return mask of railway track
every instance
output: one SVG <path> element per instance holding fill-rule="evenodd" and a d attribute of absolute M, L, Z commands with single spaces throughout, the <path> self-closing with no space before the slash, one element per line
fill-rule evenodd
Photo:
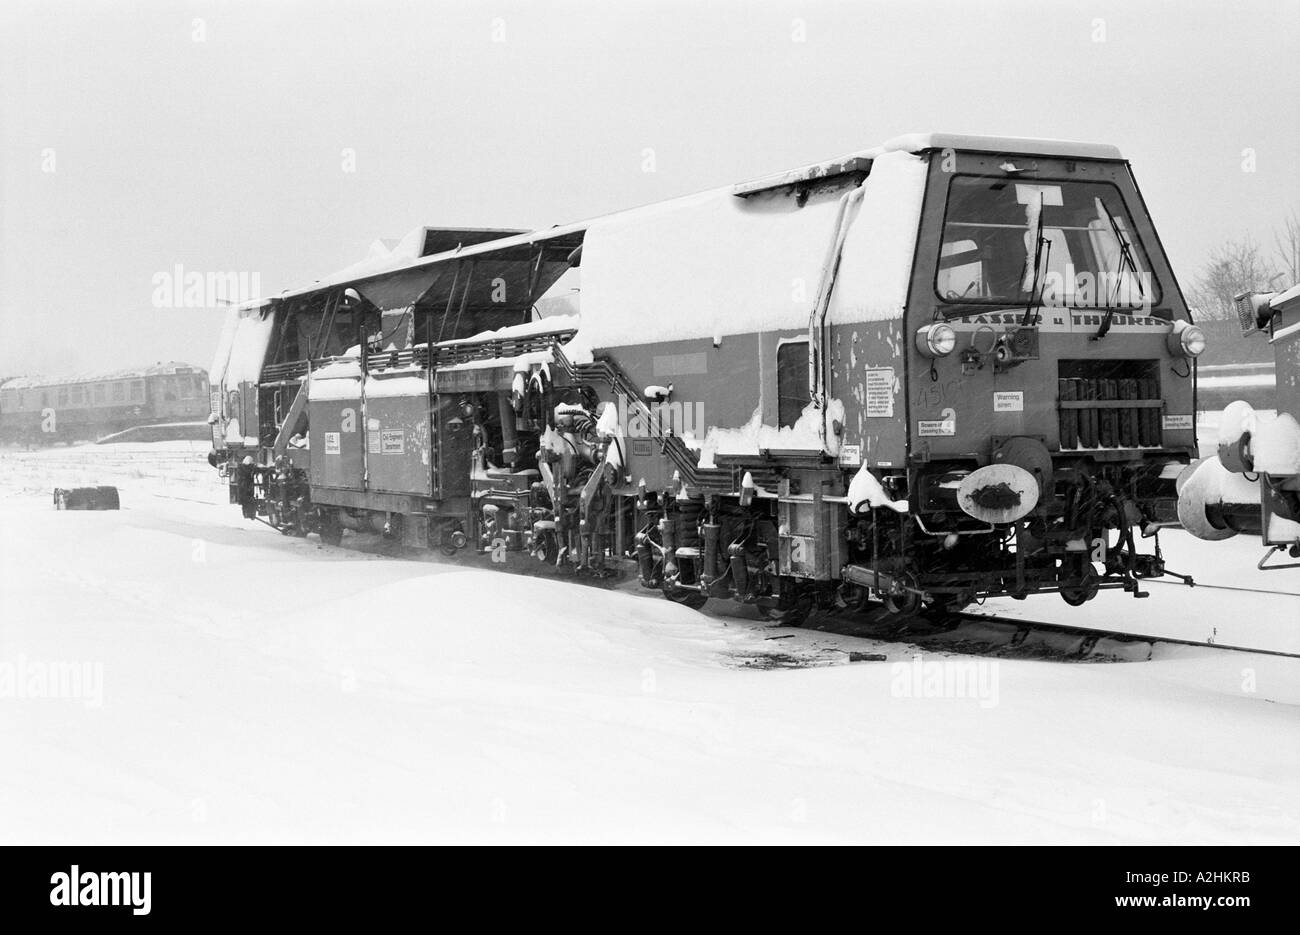
<path fill-rule="evenodd" d="M 918 616 L 898 619 L 882 609 L 815 611 L 802 626 L 792 627 L 765 621 L 754 611 L 720 600 L 707 603 L 702 613 L 726 621 L 742 620 L 772 631 L 776 640 L 802 633 L 820 633 L 913 645 L 924 649 L 980 654 L 1000 654 L 1066 661 L 1114 660 L 1138 661 L 1150 657 L 1152 646 L 1159 643 L 1300 659 L 1300 652 L 1178 637 L 1139 629 L 1116 629 L 1005 616 L 976 610 L 965 610 L 938 617 Z M 590 587 L 618 589 L 653 600 L 662 599 L 637 585 L 635 564 L 630 560 L 613 564 L 617 571 L 612 578 L 596 579 L 557 573 L 547 566 L 512 566 L 504 572 L 558 578 Z M 347 547 L 408 559 L 454 563 L 469 568 L 485 568 L 480 556 L 469 550 L 452 557 L 397 548 L 374 536 L 369 543 L 354 538 Z M 1242 591 L 1295 598 L 1300 609 L 1300 596 L 1289 592 L 1197 584 L 1193 590 L 1179 583 L 1186 590 Z"/>
<path fill-rule="evenodd" d="M 779 633 L 818 632 L 914 645 L 935 650 L 1032 656 L 1068 660 L 1103 658 L 1135 659 L 1149 657 L 1152 644 L 1163 643 L 1290 658 L 1300 657 L 1300 652 L 1242 644 L 1231 640 L 1182 638 L 1154 628 L 1108 628 L 1010 616 L 968 609 L 940 618 L 892 618 L 878 610 L 817 612 L 798 630 L 763 623 L 755 616 L 751 622 Z M 36 475 L 52 469 L 93 471 L 103 482 L 116 483 L 129 490 L 132 479 L 162 481 L 167 490 L 148 490 L 149 495 L 166 500 L 186 500 L 198 503 L 223 503 L 224 487 L 216 492 L 209 466 L 190 451 L 123 452 L 99 449 L 91 451 L 43 452 L 4 452 L 11 468 L 19 465 Z M 481 557 L 471 551 L 452 557 L 397 548 L 378 537 L 350 537 L 345 547 L 404 559 L 454 563 L 477 568 L 485 567 Z M 1201 583 L 1190 589 L 1180 583 L 1153 579 L 1144 583 L 1182 588 L 1190 592 L 1218 592 L 1295 599 L 1297 623 L 1300 619 L 1300 595 L 1281 590 Z M 563 577 L 596 587 L 617 587 L 658 600 L 635 584 L 635 568 L 629 563 L 613 581 Z M 739 616 L 724 612 L 725 603 L 712 600 L 704 612 L 724 620 Z M 511 571 L 552 576 L 550 569 L 525 566 Z M 195 494 L 208 494 L 212 499 L 181 496 L 193 484 Z"/>
<path fill-rule="evenodd" d="M 1194 588 L 1216 591 L 1236 592 L 1269 595 L 1275 595 L 1300 598 L 1295 592 L 1279 590 L 1207 584 L 1198 583 L 1194 584 Z M 1186 587 L 1180 582 L 1165 581 L 1158 579 L 1146 579 L 1143 584 L 1153 584 L 1180 587 Z"/>
<path fill-rule="evenodd" d="M 1124 644 L 1152 644 L 1161 643 L 1300 659 L 1300 653 L 1287 651 L 1171 637 L 1166 635 L 1125 630 L 1106 630 L 1074 625 L 964 612 L 956 615 L 954 629 L 948 632 L 960 633 L 961 625 L 992 626 L 1004 628 L 1013 634 L 1007 645 L 1014 647 L 1023 644 L 1032 633 L 1053 634 L 1063 638 L 1054 642 L 1067 645 L 1074 640 L 1078 645 L 1077 655 L 1086 656 L 1104 642 Z"/>

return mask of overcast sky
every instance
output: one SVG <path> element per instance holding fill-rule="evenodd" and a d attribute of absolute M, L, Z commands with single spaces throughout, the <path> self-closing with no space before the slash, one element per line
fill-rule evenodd
<path fill-rule="evenodd" d="M 218 308 L 155 308 L 155 276 L 175 270 L 255 272 L 265 295 L 300 286 L 363 257 L 373 239 L 399 237 L 416 225 L 534 227 L 575 220 L 864 149 L 902 133 L 928 130 L 1095 140 L 1117 144 L 1130 160 L 1180 279 L 1187 285 L 1215 243 L 1253 231 L 1265 244 L 1287 211 L 1300 207 L 1300 0 L 1237 2 L 764 2 L 728 0 L 609 2 L 267 2 L 7 2 L 0 11 L 0 374 L 68 372 L 180 359 L 208 366 L 223 312 Z"/>

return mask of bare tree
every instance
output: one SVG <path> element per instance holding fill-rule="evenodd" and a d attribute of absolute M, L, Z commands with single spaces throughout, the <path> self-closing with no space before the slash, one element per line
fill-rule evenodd
<path fill-rule="evenodd" d="M 1281 229 L 1274 232 L 1274 240 L 1277 252 L 1286 280 L 1282 285 L 1289 286 L 1300 282 L 1300 215 L 1293 209 L 1289 216 L 1285 218 Z"/>
<path fill-rule="evenodd" d="M 1253 238 L 1248 235 L 1242 239 L 1228 241 L 1213 250 L 1205 267 L 1193 282 L 1188 292 L 1188 298 L 1196 317 L 1207 319 L 1231 319 L 1236 317 L 1233 296 L 1247 290 L 1265 291 L 1281 276 L 1270 264 Z"/>

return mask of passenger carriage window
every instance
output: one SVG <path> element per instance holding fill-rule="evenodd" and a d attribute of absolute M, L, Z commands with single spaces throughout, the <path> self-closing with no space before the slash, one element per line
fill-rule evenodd
<path fill-rule="evenodd" d="M 132 401 L 143 401 L 144 395 L 144 387 L 142 381 L 133 381 L 131 385 L 131 397 Z"/>
<path fill-rule="evenodd" d="M 112 399 L 115 401 L 123 401 L 125 398 L 125 389 L 124 384 L 120 382 L 117 382 L 112 385 Z"/>
<path fill-rule="evenodd" d="M 796 423 L 811 400 L 808 386 L 809 346 L 806 340 L 782 344 L 777 350 L 777 361 L 778 426 L 791 427 Z"/>

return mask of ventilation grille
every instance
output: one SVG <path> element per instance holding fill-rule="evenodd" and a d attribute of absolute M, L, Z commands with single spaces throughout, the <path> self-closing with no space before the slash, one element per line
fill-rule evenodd
<path fill-rule="evenodd" d="M 1158 366 L 1155 361 L 1060 361 L 1058 407 L 1061 450 L 1157 448 L 1162 445 L 1162 406 Z"/>

